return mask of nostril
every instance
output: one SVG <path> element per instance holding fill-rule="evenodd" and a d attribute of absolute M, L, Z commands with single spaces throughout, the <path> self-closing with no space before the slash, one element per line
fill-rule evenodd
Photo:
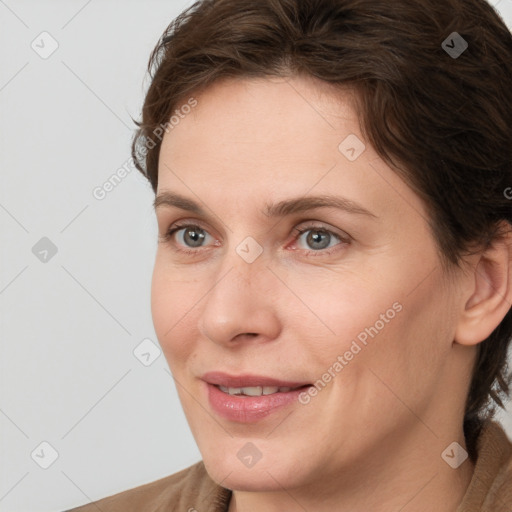
<path fill-rule="evenodd" d="M 243 333 L 239 335 L 240 337 L 247 336 L 256 336 L 259 334 L 255 333 Z"/>
<path fill-rule="evenodd" d="M 258 333 L 242 333 L 238 335 L 237 335 L 235 339 L 243 339 L 247 337 L 253 337 L 258 336 Z"/>

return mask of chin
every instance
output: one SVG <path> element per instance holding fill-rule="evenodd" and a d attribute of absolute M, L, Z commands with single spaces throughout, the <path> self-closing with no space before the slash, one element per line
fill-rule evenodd
<path fill-rule="evenodd" d="M 258 471 L 254 469 L 224 468 L 217 465 L 210 467 L 205 465 L 208 473 L 215 482 L 224 487 L 232 490 L 248 492 L 266 492 L 282 490 L 282 487 L 288 488 L 290 483 L 283 481 L 278 475 L 274 475 L 273 471 L 266 472 L 265 468 Z"/>
<path fill-rule="evenodd" d="M 301 478 L 297 473 L 297 464 L 291 463 L 287 467 L 283 467 L 274 461 L 265 461 L 261 460 L 251 468 L 244 467 L 238 460 L 234 463 L 228 463 L 225 459 L 222 461 L 204 459 L 204 463 L 209 476 L 217 483 L 222 486 L 232 490 L 251 492 L 278 491 L 284 488 L 292 488 L 300 484 L 296 481 Z"/>

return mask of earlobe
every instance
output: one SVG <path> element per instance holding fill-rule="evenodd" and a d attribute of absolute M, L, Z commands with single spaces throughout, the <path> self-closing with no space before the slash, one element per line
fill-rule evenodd
<path fill-rule="evenodd" d="M 485 340 L 498 326 L 512 306 L 512 232 L 510 224 L 504 223 L 507 232 L 494 240 L 489 247 L 481 254 L 477 263 L 473 268 L 471 274 L 470 295 L 463 306 L 464 308 L 460 315 L 455 335 L 454 342 L 464 345 L 475 345 Z"/>

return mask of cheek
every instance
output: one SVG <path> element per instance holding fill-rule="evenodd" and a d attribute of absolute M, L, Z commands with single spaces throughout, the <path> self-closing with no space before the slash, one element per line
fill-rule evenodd
<path fill-rule="evenodd" d="M 201 294 L 197 291 L 198 285 L 193 283 L 176 280 L 170 271 L 157 260 L 153 273 L 151 289 L 151 310 L 154 329 L 165 356 L 172 371 L 172 365 L 186 358 L 192 350 L 192 345 L 187 338 L 194 332 L 191 322 L 194 311 L 194 306 L 200 299 Z"/>
<path fill-rule="evenodd" d="M 384 393 L 367 393 L 373 397 L 374 406 L 377 410 L 386 400 L 392 405 L 398 397 L 417 410 L 421 410 L 435 393 L 441 379 L 446 363 L 449 359 L 455 318 L 449 295 L 442 291 L 442 282 L 432 275 L 430 282 L 425 282 L 412 293 L 408 290 L 404 291 L 400 299 L 401 311 L 374 336 L 368 338 L 368 344 L 357 357 L 359 362 L 371 371 L 367 372 L 368 385 L 377 388 L 383 388 Z M 384 389 L 389 387 L 389 393 Z"/>
<path fill-rule="evenodd" d="M 287 306 L 282 312 L 287 315 L 293 303 L 297 303 L 294 307 L 302 331 L 306 331 L 310 337 L 324 338 L 324 343 L 336 350 L 342 349 L 358 336 L 364 341 L 366 330 L 376 326 L 379 331 L 384 329 L 399 313 L 402 308 L 399 300 L 402 294 L 390 284 L 364 281 L 366 274 L 357 274 L 345 271 L 327 272 L 323 268 L 321 271 L 287 276 L 287 282 L 298 300 L 287 296 Z"/>
<path fill-rule="evenodd" d="M 449 348 L 453 327 L 453 309 L 443 288 L 440 272 L 435 271 L 424 280 L 418 278 L 419 272 L 416 265 L 402 265 L 397 269 L 396 260 L 387 266 L 382 265 L 379 272 L 348 272 L 338 275 L 319 273 L 306 276 L 289 276 L 289 285 L 314 314 L 303 309 L 299 330 L 304 336 L 309 354 L 308 358 L 317 372 L 331 368 L 339 356 L 345 356 L 343 364 L 351 367 L 350 372 L 342 371 L 340 366 L 336 366 L 342 374 L 352 373 L 358 367 L 382 368 L 390 381 L 395 381 L 418 368 L 424 367 L 433 370 L 441 364 Z M 418 377 L 409 375 L 413 380 Z"/>

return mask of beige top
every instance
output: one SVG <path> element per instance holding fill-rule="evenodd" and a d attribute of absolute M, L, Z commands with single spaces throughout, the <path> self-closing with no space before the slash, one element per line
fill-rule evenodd
<path fill-rule="evenodd" d="M 216 484 L 208 475 L 201 461 L 181 471 L 161 479 L 68 511 L 69 512 L 227 512 L 232 492 Z M 494 421 L 489 421 L 484 428 L 477 444 L 478 457 L 473 475 L 465 495 L 456 512 L 512 512 L 512 444 L 500 424 Z"/>

